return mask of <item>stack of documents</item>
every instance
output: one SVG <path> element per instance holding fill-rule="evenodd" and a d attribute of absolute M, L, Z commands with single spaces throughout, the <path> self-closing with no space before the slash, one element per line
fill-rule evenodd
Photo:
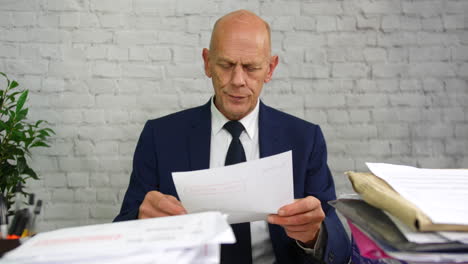
<path fill-rule="evenodd" d="M 234 243 L 235 239 L 231 227 L 220 212 L 206 212 L 204 213 L 148 219 L 62 229 L 49 232 L 41 233 L 28 240 L 19 247 L 5 255 L 0 261 L 0 263 L 36 264 L 45 263 L 98 263 L 102 264 L 109 263 L 139 263 L 152 264 L 167 263 L 176 264 L 201 263 L 214 264 L 219 263 L 220 250 L 219 243 Z"/>
<path fill-rule="evenodd" d="M 468 196 L 468 170 L 420 169 L 413 167 L 380 163 L 366 163 L 372 173 L 365 173 L 347 172 L 354 189 L 364 199 L 339 199 L 330 203 L 347 218 L 353 237 L 362 257 L 369 259 L 394 259 L 409 263 L 468 263 Z"/>

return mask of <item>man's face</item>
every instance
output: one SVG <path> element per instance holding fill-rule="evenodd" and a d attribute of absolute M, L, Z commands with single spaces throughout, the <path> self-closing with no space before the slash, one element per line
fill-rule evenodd
<path fill-rule="evenodd" d="M 203 54 L 206 75 L 212 79 L 215 95 L 215 105 L 229 120 L 238 120 L 242 118 L 252 111 L 255 107 L 259 96 L 262 90 L 263 84 L 271 80 L 272 73 L 278 62 L 277 56 L 270 57 L 270 53 L 269 40 L 265 29 L 242 27 L 223 28 L 222 32 L 218 32 L 211 45 L 211 50 L 204 49 Z"/>

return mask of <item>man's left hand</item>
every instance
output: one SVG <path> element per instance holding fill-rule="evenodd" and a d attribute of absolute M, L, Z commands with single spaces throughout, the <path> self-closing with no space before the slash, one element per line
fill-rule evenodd
<path fill-rule="evenodd" d="M 271 224 L 276 224 L 282 226 L 285 230 L 288 236 L 303 243 L 310 248 L 314 246 L 318 236 L 321 224 L 324 220 L 325 216 L 321 206 L 320 200 L 312 196 L 309 196 L 305 198 L 296 200 L 292 203 L 282 207 L 278 210 L 278 214 L 270 214 L 267 221 Z"/>

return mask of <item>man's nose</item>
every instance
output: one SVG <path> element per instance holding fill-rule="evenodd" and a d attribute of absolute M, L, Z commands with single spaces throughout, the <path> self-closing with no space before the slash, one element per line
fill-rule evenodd
<path fill-rule="evenodd" d="M 242 66 L 243 65 L 236 65 L 233 70 L 232 75 L 232 84 L 235 86 L 240 87 L 245 85 L 245 79 L 246 81 L 245 74 L 244 70 Z"/>

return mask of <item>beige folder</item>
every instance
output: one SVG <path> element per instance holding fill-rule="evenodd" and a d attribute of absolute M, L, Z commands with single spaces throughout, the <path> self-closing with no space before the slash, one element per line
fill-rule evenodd
<path fill-rule="evenodd" d="M 426 214 L 413 204 L 404 198 L 382 179 L 371 173 L 346 172 L 346 174 L 349 178 L 355 191 L 368 203 L 389 213 L 397 218 L 408 226 L 419 231 L 468 231 L 468 225 L 438 224 L 434 224 Z"/>

